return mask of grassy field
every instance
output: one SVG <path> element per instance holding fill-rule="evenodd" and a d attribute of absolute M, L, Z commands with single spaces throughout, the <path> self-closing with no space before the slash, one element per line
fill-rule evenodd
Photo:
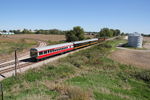
<path fill-rule="evenodd" d="M 4 55 L 9 54 L 13 52 L 14 52 L 14 51 L 17 47 L 19 51 L 23 51 L 21 50 L 26 49 L 32 46 L 38 44 L 36 42 L 32 40 L 22 39 L 16 39 L 2 38 L 1 36 L 0 45 L 0 55 Z"/>
<path fill-rule="evenodd" d="M 14 35 L 10 35 L 7 37 L 14 39 L 31 39 L 35 40 L 48 41 L 57 41 L 55 42 L 60 41 L 65 41 L 66 40 L 65 35 L 55 35 L 49 34 L 51 35 L 37 34 L 16 34 Z M 90 37 L 88 38 L 94 38 L 94 36 L 92 35 L 85 35 L 86 38 Z"/>
<path fill-rule="evenodd" d="M 116 50 L 115 46 L 124 41 L 120 39 L 115 39 L 117 40 L 109 41 L 105 42 L 92 47 L 85 50 L 83 50 L 64 58 L 50 64 L 45 65 L 37 69 L 33 69 L 26 72 L 22 74 L 17 77 L 11 77 L 2 81 L 4 88 L 4 100 L 61 100 L 150 100 L 150 71 L 148 70 L 139 69 L 133 66 L 128 66 L 114 61 L 106 57 L 115 50 Z"/>

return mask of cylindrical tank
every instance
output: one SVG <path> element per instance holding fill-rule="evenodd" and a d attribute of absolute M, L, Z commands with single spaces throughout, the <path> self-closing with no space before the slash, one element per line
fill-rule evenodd
<path fill-rule="evenodd" d="M 142 38 L 141 34 L 133 33 L 135 34 L 129 34 L 128 37 L 128 46 L 139 48 L 142 48 L 143 40 L 143 36 Z"/>

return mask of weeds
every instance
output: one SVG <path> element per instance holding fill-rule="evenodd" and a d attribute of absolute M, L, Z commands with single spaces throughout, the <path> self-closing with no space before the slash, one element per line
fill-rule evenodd
<path fill-rule="evenodd" d="M 143 71 L 135 73 L 135 77 L 138 79 L 140 79 L 146 82 L 149 82 L 150 84 L 150 71 L 146 71 L 148 70 L 144 71 Z"/>

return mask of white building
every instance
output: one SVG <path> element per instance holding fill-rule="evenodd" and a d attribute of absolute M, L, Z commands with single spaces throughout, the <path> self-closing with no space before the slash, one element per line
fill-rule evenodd
<path fill-rule="evenodd" d="M 129 34 L 128 37 L 128 46 L 139 48 L 142 48 L 143 40 L 143 36 L 140 35 L 142 34 L 136 33 L 131 33 L 133 34 Z"/>
<path fill-rule="evenodd" d="M 12 32 L 0 32 L 1 35 L 14 35 L 14 33 Z"/>

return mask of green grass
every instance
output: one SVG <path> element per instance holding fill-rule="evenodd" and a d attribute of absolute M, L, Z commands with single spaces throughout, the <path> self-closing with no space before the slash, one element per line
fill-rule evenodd
<path fill-rule="evenodd" d="M 116 46 L 120 43 L 125 41 L 121 39 L 115 39 L 117 40 L 109 41 L 105 42 L 92 47 L 85 50 L 80 51 L 67 57 L 61 59 L 56 62 L 49 64 L 37 69 L 30 70 L 23 74 L 16 77 L 11 77 L 2 81 L 4 85 L 4 93 L 5 99 L 12 100 L 18 100 L 22 98 L 30 97 L 34 96 L 40 97 L 44 96 L 55 100 L 59 97 L 64 95 L 68 96 L 69 100 L 89 100 L 86 98 L 92 98 L 96 100 L 150 100 L 150 84 L 149 86 L 150 80 L 150 71 L 148 70 L 139 69 L 133 66 L 124 65 L 112 60 L 107 57 L 112 51 L 116 50 L 115 46 Z M 58 85 L 60 79 L 64 80 Z M 74 98 L 78 96 L 84 98 Z M 56 85 L 57 86 L 53 86 L 52 83 Z"/>

